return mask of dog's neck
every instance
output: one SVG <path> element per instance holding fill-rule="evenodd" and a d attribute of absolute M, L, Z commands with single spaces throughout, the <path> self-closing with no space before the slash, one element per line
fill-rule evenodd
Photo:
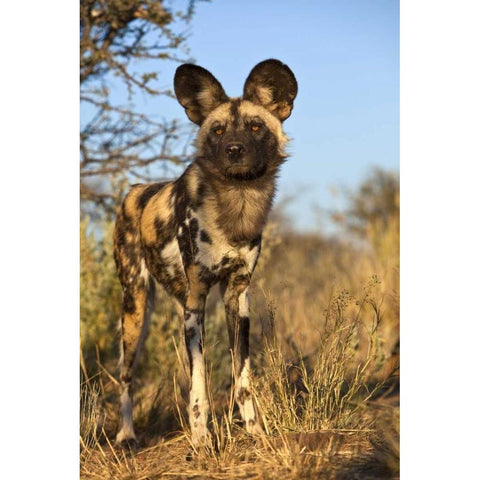
<path fill-rule="evenodd" d="M 232 244 L 252 241 L 260 235 L 266 223 L 268 215 L 272 205 L 276 186 L 276 172 L 270 172 L 258 178 L 251 180 L 235 180 L 227 181 L 204 174 L 201 168 L 194 163 L 185 173 L 186 180 L 189 192 L 194 204 L 198 204 L 198 214 L 204 219 L 214 219 L 215 224 L 214 228 L 219 229 Z"/>

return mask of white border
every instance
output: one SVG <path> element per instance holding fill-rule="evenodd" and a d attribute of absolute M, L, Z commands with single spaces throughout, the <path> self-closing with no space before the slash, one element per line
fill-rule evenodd
<path fill-rule="evenodd" d="M 478 180 L 480 126 L 479 117 L 479 3 L 475 1 L 442 2 L 434 1 L 402 0 L 400 12 L 401 24 L 400 167 L 401 177 L 401 379 L 401 474 L 405 479 L 444 478 L 473 478 L 476 468 L 479 423 L 475 397 L 478 359 L 478 312 L 474 304 L 478 290 L 479 254 L 480 236 L 478 226 Z"/>
<path fill-rule="evenodd" d="M 4 478 L 77 478 L 79 474 L 78 400 L 79 396 L 79 232 L 78 142 L 79 120 L 78 91 L 78 28 L 79 8 L 77 4 L 57 0 L 52 2 L 25 2 L 6 12 L 0 34 L 2 49 L 1 102 L 2 108 L 2 185 L 0 189 L 1 220 L 2 292 L 2 346 L 0 350 L 2 371 L 2 392 L 0 396 L 2 416 L 2 474 Z"/>

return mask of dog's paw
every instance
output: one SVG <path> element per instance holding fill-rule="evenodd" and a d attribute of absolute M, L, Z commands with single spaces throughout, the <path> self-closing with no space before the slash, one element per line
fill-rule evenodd
<path fill-rule="evenodd" d="M 251 419 L 249 419 L 245 426 L 248 433 L 253 435 L 256 436 L 262 435 L 264 432 L 259 422 L 255 420 Z"/>

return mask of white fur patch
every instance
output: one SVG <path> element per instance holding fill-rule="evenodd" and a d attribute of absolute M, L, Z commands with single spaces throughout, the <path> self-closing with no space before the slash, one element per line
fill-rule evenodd
<path fill-rule="evenodd" d="M 175 273 L 175 265 L 180 266 L 182 265 L 182 260 L 180 251 L 177 239 L 174 239 L 167 244 L 161 251 L 161 258 L 165 263 L 167 271 L 172 277 Z"/>
<path fill-rule="evenodd" d="M 200 241 L 201 232 L 203 229 L 204 224 L 198 217 L 199 227 L 197 238 L 195 239 L 198 250 L 197 258 L 201 264 L 209 268 L 219 264 L 224 257 L 232 257 L 236 256 L 236 250 L 228 242 L 223 234 L 216 230 L 211 229 L 207 231 L 211 237 L 213 244 Z"/>
<path fill-rule="evenodd" d="M 239 296 L 239 316 L 242 317 L 248 317 L 249 315 L 249 305 L 248 290 L 248 286 Z"/>
<path fill-rule="evenodd" d="M 195 328 L 195 334 L 191 340 L 189 348 L 192 359 L 192 382 L 189 399 L 189 421 L 194 445 L 199 445 L 206 442 L 209 436 L 207 425 L 209 408 L 206 391 L 206 383 L 204 358 L 199 346 L 199 342 L 201 338 L 201 328 L 197 323 L 198 314 L 191 313 L 190 317 L 185 324 L 185 328 Z"/>
<path fill-rule="evenodd" d="M 259 254 L 259 247 L 257 246 L 256 248 L 250 249 L 250 247 L 244 247 L 240 250 L 240 254 L 245 258 L 248 268 L 249 272 L 252 272 L 254 266 L 256 261 Z"/>
<path fill-rule="evenodd" d="M 254 434 L 259 434 L 262 430 L 257 420 L 252 398 L 251 396 L 244 400 L 243 404 L 237 401 L 241 416 L 248 432 Z M 236 385 L 236 392 L 237 400 L 240 389 L 245 389 L 250 392 L 250 359 L 246 357 L 246 359 L 239 378 Z"/>
<path fill-rule="evenodd" d="M 140 268 L 140 277 L 144 280 L 145 284 L 148 284 L 150 278 L 150 274 L 146 265 L 144 258 L 141 259 Z"/>
<path fill-rule="evenodd" d="M 233 259 L 239 257 L 244 260 L 249 272 L 252 272 L 258 253 L 258 247 L 251 250 L 249 246 L 237 247 L 230 244 L 225 235 L 215 224 L 214 219 L 210 217 L 204 218 L 198 214 L 194 217 L 198 222 L 199 228 L 195 241 L 198 248 L 198 252 L 196 258 L 203 265 L 211 269 L 215 265 L 219 265 L 223 258 L 229 258 Z M 204 242 L 200 239 L 202 230 L 206 231 L 212 240 L 212 243 Z"/>
<path fill-rule="evenodd" d="M 133 422 L 133 407 L 131 398 L 128 391 L 128 385 L 124 385 L 122 391 L 120 399 L 121 406 L 120 408 L 122 425 L 116 437 L 116 442 L 120 444 L 123 440 L 136 439 L 134 431 Z"/>

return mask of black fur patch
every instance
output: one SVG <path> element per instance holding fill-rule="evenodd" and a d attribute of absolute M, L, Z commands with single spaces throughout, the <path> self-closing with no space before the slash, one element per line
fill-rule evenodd
<path fill-rule="evenodd" d="M 210 244 L 212 244 L 212 241 L 209 235 L 205 230 L 201 230 L 200 235 L 200 240 L 203 242 Z"/>
<path fill-rule="evenodd" d="M 199 223 L 196 218 L 192 218 L 189 222 L 188 226 L 185 228 L 188 233 L 188 247 L 193 258 L 197 255 L 198 251 L 198 246 L 196 243 L 196 239 L 198 234 L 199 228 Z"/>
<path fill-rule="evenodd" d="M 166 182 L 162 182 L 160 183 L 156 183 L 148 186 L 137 199 L 137 207 L 143 210 L 150 199 L 151 198 L 163 188 L 166 184 Z"/>
<path fill-rule="evenodd" d="M 206 186 L 204 182 L 202 182 L 199 186 L 197 192 L 197 196 L 195 204 L 195 208 L 198 208 L 202 206 L 206 193 Z"/>
<path fill-rule="evenodd" d="M 132 314 L 136 312 L 135 304 L 135 300 L 134 296 L 131 291 L 131 289 L 125 289 L 123 296 L 123 305 L 122 305 L 124 314 L 125 313 Z"/>
<path fill-rule="evenodd" d="M 249 245 L 250 250 L 251 250 L 257 246 L 261 244 L 262 236 L 261 234 L 252 239 L 252 240 Z"/>
<path fill-rule="evenodd" d="M 205 267 L 201 269 L 200 274 L 200 280 L 208 286 L 210 287 L 215 281 L 217 278 L 215 274 L 209 269 Z"/>
<path fill-rule="evenodd" d="M 250 325 L 250 321 L 249 317 L 244 316 L 240 316 L 238 320 L 239 326 L 239 340 L 240 340 L 239 344 L 240 366 L 240 372 L 244 367 L 245 361 L 249 356 L 249 341 Z"/>
<path fill-rule="evenodd" d="M 248 400 L 251 396 L 251 392 L 245 388 L 243 387 L 239 389 L 237 396 L 237 401 L 242 405 L 244 404 L 246 400 Z"/>
<path fill-rule="evenodd" d="M 198 331 L 198 327 L 190 327 L 185 329 L 185 339 L 187 350 L 188 357 L 189 359 L 190 371 L 192 371 L 193 365 L 192 348 L 194 345 L 195 338 Z M 202 341 L 199 339 L 197 343 L 200 353 L 203 353 L 203 348 Z"/>
<path fill-rule="evenodd" d="M 230 106 L 230 112 L 232 119 L 232 127 L 236 129 L 238 129 L 240 125 L 240 115 L 238 109 L 241 101 L 242 100 L 238 98 L 236 99 L 231 101 Z"/>

